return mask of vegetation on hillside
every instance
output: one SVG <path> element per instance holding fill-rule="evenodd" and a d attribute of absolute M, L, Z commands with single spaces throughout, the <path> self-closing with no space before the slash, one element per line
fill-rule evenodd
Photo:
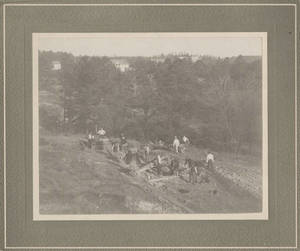
<path fill-rule="evenodd" d="M 228 151 L 236 154 L 241 153 L 256 154 L 261 152 L 261 84 L 261 59 L 242 56 L 229 58 L 202 57 L 194 63 L 190 58 L 166 57 L 166 61 L 157 63 L 146 57 L 127 58 L 131 65 L 131 70 L 123 72 L 116 68 L 109 57 L 74 56 L 63 52 L 40 51 L 39 59 L 40 126 L 52 132 L 77 133 L 85 133 L 90 130 L 95 130 L 95 126 L 104 127 L 109 134 L 117 136 L 122 132 L 130 137 L 143 141 L 160 139 L 170 142 L 175 135 L 187 135 L 195 145 L 214 150 Z M 61 70 L 52 70 L 52 61 L 59 61 L 61 65 Z"/>

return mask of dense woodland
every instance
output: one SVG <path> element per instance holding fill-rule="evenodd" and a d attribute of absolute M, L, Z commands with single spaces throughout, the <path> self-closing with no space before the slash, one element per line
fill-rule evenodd
<path fill-rule="evenodd" d="M 112 136 L 117 136 L 123 131 L 128 137 L 142 141 L 161 139 L 170 143 L 175 135 L 180 136 L 185 135 L 189 137 L 194 145 L 215 150 L 256 155 L 261 152 L 261 115 L 262 102 L 261 93 L 262 87 L 261 64 L 261 58 L 241 56 L 228 58 L 219 58 L 204 56 L 194 63 L 189 57 L 181 59 L 173 55 L 166 56 L 165 61 L 157 63 L 146 57 L 131 57 L 126 58 L 130 63 L 131 69 L 123 72 L 116 68 L 109 57 L 74 56 L 66 53 L 46 51 L 41 51 L 39 55 L 39 106 L 40 126 L 53 133 L 64 133 L 68 134 L 85 133 L 90 130 L 95 130 L 95 126 L 102 127 Z M 52 70 L 52 64 L 55 60 L 61 62 L 61 70 Z"/>

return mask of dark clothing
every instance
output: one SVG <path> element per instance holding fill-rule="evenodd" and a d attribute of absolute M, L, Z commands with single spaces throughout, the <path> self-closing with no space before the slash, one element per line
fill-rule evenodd
<path fill-rule="evenodd" d="M 124 160 L 126 164 L 130 164 L 133 158 L 133 155 L 131 151 L 128 151 L 128 152 L 125 156 Z"/>
<path fill-rule="evenodd" d="M 197 167 L 195 161 L 194 161 L 190 159 L 186 159 L 185 164 L 187 164 L 189 169 L 189 182 L 193 184 L 196 183 L 197 183 Z"/>
<path fill-rule="evenodd" d="M 172 174 L 176 173 L 174 174 L 178 175 L 179 169 L 179 161 L 176 159 L 172 159 L 171 162 L 170 167 Z"/>
<path fill-rule="evenodd" d="M 87 145 L 90 150 L 92 146 L 92 139 L 88 139 L 88 141 Z"/>
<path fill-rule="evenodd" d="M 157 171 L 158 175 L 161 175 L 162 171 L 161 169 L 161 165 L 159 163 L 156 168 L 157 168 Z"/>
<path fill-rule="evenodd" d="M 212 160 L 208 160 L 208 167 L 209 169 L 213 169 L 214 165 L 213 167 L 213 161 Z"/>
<path fill-rule="evenodd" d="M 161 175 L 162 170 L 160 169 L 162 168 L 161 164 L 157 158 L 155 161 L 155 168 L 157 172 L 158 175 Z"/>
<path fill-rule="evenodd" d="M 197 168 L 193 163 L 191 167 L 190 166 L 189 177 L 189 182 L 195 184 L 193 183 L 197 183 Z"/>
<path fill-rule="evenodd" d="M 121 136 L 121 145 L 123 145 L 127 143 L 126 137 L 125 136 Z"/>
<path fill-rule="evenodd" d="M 196 182 L 197 184 L 197 174 L 195 173 L 190 173 L 189 176 L 189 183 L 195 184 Z"/>
<path fill-rule="evenodd" d="M 118 145 L 115 143 L 113 143 L 112 148 L 113 153 L 114 152 L 118 152 Z"/>
<path fill-rule="evenodd" d="M 141 152 L 137 152 L 136 155 L 136 160 L 138 165 L 143 165 L 141 164 L 145 163 L 145 159 L 142 153 Z"/>
<path fill-rule="evenodd" d="M 120 143 L 119 147 L 122 152 L 124 149 L 124 145 L 128 144 L 127 143 L 126 137 L 125 136 L 121 136 L 120 139 Z"/>

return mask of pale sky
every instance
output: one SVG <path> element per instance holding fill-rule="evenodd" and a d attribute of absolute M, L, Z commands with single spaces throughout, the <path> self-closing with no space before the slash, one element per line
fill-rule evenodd
<path fill-rule="evenodd" d="M 181 53 L 181 52 L 198 55 L 208 55 L 220 57 L 228 57 L 242 55 L 247 55 L 262 56 L 262 37 L 256 37 L 180 37 L 176 36 L 166 37 L 133 37 L 129 36 L 121 37 L 110 36 L 106 37 L 102 35 L 101 37 L 74 37 L 68 36 L 64 37 L 58 36 L 54 37 L 44 36 L 38 37 L 38 46 L 39 50 L 44 50 L 61 51 L 71 53 L 76 56 L 82 55 L 95 56 L 150 56 L 173 53 Z"/>

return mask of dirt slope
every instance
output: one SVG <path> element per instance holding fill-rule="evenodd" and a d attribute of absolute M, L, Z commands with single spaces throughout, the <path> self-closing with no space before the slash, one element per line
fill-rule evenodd
<path fill-rule="evenodd" d="M 230 179 L 219 172 L 209 172 L 209 183 L 196 184 L 194 185 L 187 182 L 188 177 L 176 178 L 159 182 L 157 186 L 152 185 L 142 177 L 138 176 L 133 177 L 129 173 L 129 169 L 115 162 L 107 155 L 90 150 L 81 151 L 78 142 L 79 136 L 66 137 L 60 136 L 43 135 L 40 142 L 40 214 L 80 214 L 131 213 L 234 213 L 261 212 L 261 199 L 250 191 L 235 183 Z"/>

